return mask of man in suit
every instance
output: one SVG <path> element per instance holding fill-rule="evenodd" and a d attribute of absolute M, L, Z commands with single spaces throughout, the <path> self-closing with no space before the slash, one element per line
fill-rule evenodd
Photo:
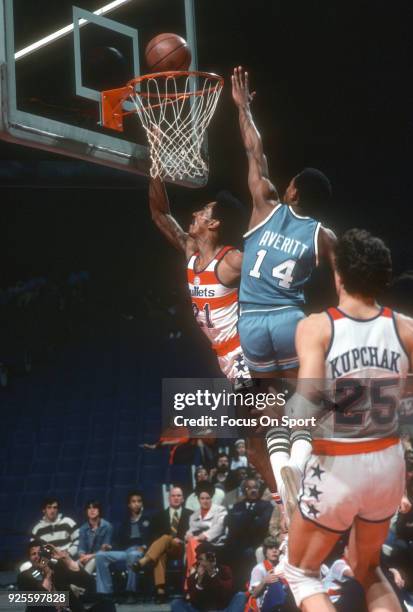
<path fill-rule="evenodd" d="M 134 571 L 138 572 L 144 567 L 149 564 L 154 565 L 154 580 L 157 593 L 157 599 L 158 603 L 163 603 L 166 599 L 166 593 L 165 589 L 166 581 L 166 566 L 167 558 L 178 558 L 183 556 L 184 548 L 184 538 L 189 526 L 189 518 L 192 512 L 183 507 L 184 499 L 183 492 L 180 487 L 172 487 L 169 493 L 169 504 L 168 508 L 154 515 L 152 521 L 151 544 L 143 557 L 136 562 L 133 567 Z"/>
<path fill-rule="evenodd" d="M 269 524 L 273 508 L 271 502 L 262 500 L 259 483 L 256 479 L 248 478 L 243 484 L 245 499 L 235 504 L 228 514 L 227 520 L 228 530 L 228 543 L 226 547 L 228 558 L 232 560 L 235 577 L 243 583 L 249 575 L 252 568 L 256 564 L 255 551 L 265 538 L 268 533 Z"/>

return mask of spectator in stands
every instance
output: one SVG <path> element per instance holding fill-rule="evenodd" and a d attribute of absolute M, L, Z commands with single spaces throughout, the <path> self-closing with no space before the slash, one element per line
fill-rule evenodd
<path fill-rule="evenodd" d="M 283 542 L 287 536 L 288 532 L 287 522 L 285 517 L 283 504 L 281 498 L 278 494 L 271 493 L 269 489 L 265 488 L 261 498 L 264 501 L 270 501 L 273 507 L 268 529 L 268 536 L 271 536 L 280 542 Z M 256 556 L 257 562 L 264 560 L 263 551 L 263 546 L 256 550 Z"/>
<path fill-rule="evenodd" d="M 231 461 L 230 467 L 231 471 L 241 467 L 246 468 L 248 467 L 248 461 L 246 451 L 246 445 L 244 439 L 238 439 L 234 444 L 233 453 L 233 457 Z"/>
<path fill-rule="evenodd" d="M 228 612 L 243 612 L 246 600 L 244 593 L 235 593 L 231 569 L 227 566 L 218 564 L 216 558 L 214 547 L 206 541 L 199 544 L 196 549 L 196 563 L 188 579 L 188 588 L 189 602 L 177 599 L 172 602 L 171 612 L 190 612 L 216 610 L 220 610 Z"/>
<path fill-rule="evenodd" d="M 94 582 L 91 576 L 75 561 L 71 558 L 67 551 L 62 551 L 51 545 L 43 545 L 40 540 L 33 540 L 28 547 L 28 555 L 30 562 L 30 567 L 18 574 L 17 579 L 18 588 L 23 591 L 58 592 L 69 592 L 69 607 L 72 612 L 83 612 L 84 608 L 77 596 L 73 593 L 72 585 L 82 588 L 93 588 Z M 26 607 L 26 612 L 49 612 L 54 608 L 49 606 L 30 606 Z"/>
<path fill-rule="evenodd" d="M 135 563 L 133 567 L 134 571 L 138 572 L 144 567 L 148 565 L 154 566 L 154 579 L 156 590 L 156 599 L 158 603 L 162 603 L 167 600 L 166 589 L 166 563 L 168 558 L 176 559 L 183 557 L 184 549 L 184 538 L 188 528 L 191 511 L 183 507 L 184 501 L 183 490 L 179 487 L 171 487 L 169 494 L 169 504 L 168 508 L 153 516 L 152 520 L 151 539 L 151 543 L 144 556 Z"/>
<path fill-rule="evenodd" d="M 256 479 L 248 478 L 245 482 L 244 487 L 245 499 L 235 504 L 229 512 L 227 521 L 228 529 L 228 542 L 226 546 L 227 557 L 234 560 L 233 570 L 237 578 L 242 582 L 246 580 L 256 562 L 255 551 L 265 538 L 268 532 L 269 524 L 273 509 L 272 504 L 261 499 L 260 484 Z"/>
<path fill-rule="evenodd" d="M 91 574 L 95 571 L 96 562 L 95 558 L 98 551 L 109 551 L 112 547 L 113 526 L 109 522 L 102 518 L 102 510 L 100 502 L 96 500 L 89 500 L 85 506 L 86 522 L 82 524 L 79 530 L 79 561 L 84 567 L 87 572 Z"/>
<path fill-rule="evenodd" d="M 191 515 L 189 523 L 189 528 L 186 534 L 185 539 L 187 543 L 186 550 L 187 568 L 189 572 L 196 559 L 195 549 L 201 541 L 207 541 L 216 547 L 223 546 L 225 539 L 225 519 L 228 511 L 222 506 L 218 506 L 212 503 L 212 499 L 215 488 L 213 484 L 208 482 L 202 482 L 197 485 L 196 490 L 200 505 L 200 509 Z"/>
<path fill-rule="evenodd" d="M 127 582 L 126 587 L 128 603 L 136 602 L 136 595 L 138 588 L 138 576 L 132 569 L 133 564 L 144 555 L 149 541 L 150 520 L 144 510 L 143 495 L 138 491 L 133 491 L 128 494 L 127 503 L 129 516 L 122 524 L 119 530 L 117 545 L 115 550 L 101 550 L 97 552 L 95 557 L 96 563 L 96 587 L 98 593 L 113 595 L 113 583 L 109 564 L 119 561 L 125 561 L 127 570 Z"/>
<path fill-rule="evenodd" d="M 257 611 L 264 610 L 270 611 L 282 610 L 287 598 L 287 587 L 285 581 L 281 581 L 281 574 L 274 571 L 278 563 L 280 554 L 279 547 L 279 543 L 274 537 L 267 537 L 264 541 L 263 546 L 264 560 L 256 565 L 252 570 L 249 585 L 250 599 L 249 597 L 247 610 Z"/>
<path fill-rule="evenodd" d="M 354 574 L 347 561 L 348 548 L 346 547 L 344 554 L 330 563 L 323 563 L 320 569 L 320 574 L 325 591 L 328 595 L 331 602 L 339 612 L 345 612 L 349 610 L 360 610 L 364 611 L 366 609 L 364 604 L 365 600 L 363 587 L 354 579 Z"/>
<path fill-rule="evenodd" d="M 185 503 L 185 507 L 193 512 L 194 512 L 200 509 L 199 500 L 196 491 L 196 486 L 195 489 L 188 497 Z M 196 485 L 202 482 L 209 482 L 209 477 L 208 472 L 204 466 L 198 466 L 195 471 L 195 483 Z M 212 502 L 217 505 L 223 505 L 223 502 L 225 495 L 224 491 L 220 488 L 216 487 L 214 489 L 215 491 L 212 498 Z"/>
<path fill-rule="evenodd" d="M 67 551 L 71 557 L 75 557 L 78 551 L 79 535 L 79 530 L 74 520 L 59 513 L 59 501 L 54 497 L 50 497 L 45 499 L 42 505 L 43 517 L 32 529 L 32 535 L 34 539 L 38 539 L 47 544 L 52 544 L 57 547 L 62 551 Z"/>
<path fill-rule="evenodd" d="M 229 475 L 230 471 L 229 467 L 230 465 L 229 461 L 229 457 L 227 453 L 222 452 L 218 454 L 216 463 L 216 467 L 211 469 L 210 474 L 210 479 L 212 483 L 226 491 L 226 481 Z"/>
<path fill-rule="evenodd" d="M 230 487 L 224 498 L 223 504 L 228 510 L 232 508 L 234 504 L 242 500 L 245 496 L 243 484 L 248 476 L 248 468 L 244 467 L 238 467 L 235 471 L 231 472 L 231 473 L 227 481 L 227 486 Z"/>

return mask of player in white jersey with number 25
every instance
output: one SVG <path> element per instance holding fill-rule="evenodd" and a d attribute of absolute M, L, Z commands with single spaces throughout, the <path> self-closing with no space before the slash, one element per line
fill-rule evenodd
<path fill-rule="evenodd" d="M 324 612 L 334 609 L 325 592 L 319 576 L 320 566 L 342 534 L 350 528 L 349 562 L 356 578 L 364 586 L 368 610 L 378 612 L 400 610 L 399 601 L 379 568 L 381 547 L 388 533 L 390 519 L 398 508 L 405 488 L 405 468 L 404 455 L 398 434 L 398 406 L 402 387 L 408 374 L 413 350 L 413 320 L 378 305 L 376 299 L 388 284 L 391 274 L 391 255 L 384 243 L 363 230 L 347 231 L 337 243 L 335 257 L 336 270 L 335 277 L 340 304 L 324 313 L 313 315 L 299 323 L 296 336 L 296 345 L 300 364 L 297 392 L 286 406 L 294 416 L 315 415 L 320 426 L 313 432 L 313 451 L 305 467 L 301 489 L 289 533 L 289 558 L 285 568 L 285 574 L 299 606 L 306 611 Z"/>

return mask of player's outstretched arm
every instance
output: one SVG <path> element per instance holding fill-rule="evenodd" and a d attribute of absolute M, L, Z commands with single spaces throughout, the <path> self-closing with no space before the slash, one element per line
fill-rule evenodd
<path fill-rule="evenodd" d="M 290 417 L 298 418 L 319 417 L 323 408 L 322 402 L 324 388 L 325 368 L 325 353 L 330 339 L 331 331 L 328 316 L 324 313 L 311 315 L 300 321 L 296 329 L 295 343 L 299 364 L 299 371 L 296 392 L 288 401 L 285 410 Z"/>
<path fill-rule="evenodd" d="M 160 230 L 173 245 L 179 250 L 184 252 L 188 258 L 196 250 L 194 241 L 182 228 L 172 215 L 170 209 L 169 202 L 164 183 L 160 178 L 152 179 L 151 177 L 149 187 L 149 202 L 152 219 Z"/>
<path fill-rule="evenodd" d="M 307 318 L 301 320 L 297 327 L 295 341 L 298 359 L 300 364 L 298 377 L 301 379 L 323 379 L 325 375 L 325 355 L 330 339 L 331 332 L 328 318 L 325 313 L 311 315 Z"/>
<path fill-rule="evenodd" d="M 269 214 L 274 206 L 279 200 L 276 189 L 269 178 L 268 163 L 263 150 L 262 139 L 254 123 L 250 107 L 255 92 L 251 93 L 249 89 L 249 77 L 242 67 L 235 67 L 232 77 L 232 94 L 234 102 L 238 108 L 240 129 L 249 164 L 248 183 L 253 200 L 253 212 L 250 223 L 250 228 L 254 226 Z"/>

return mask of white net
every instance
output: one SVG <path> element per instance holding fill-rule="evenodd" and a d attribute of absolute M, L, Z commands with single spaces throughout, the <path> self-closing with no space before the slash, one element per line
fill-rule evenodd
<path fill-rule="evenodd" d="M 211 74 L 201 73 L 195 76 L 185 73 L 181 75 L 175 73 L 171 75 L 161 74 L 146 77 L 135 85 L 135 91 L 131 98 L 147 135 L 150 150 L 151 164 L 150 174 L 153 178 L 158 177 L 176 179 L 203 177 L 208 174 L 208 165 L 203 156 L 203 142 L 206 130 L 214 113 L 222 88 L 223 82 L 221 78 Z"/>

